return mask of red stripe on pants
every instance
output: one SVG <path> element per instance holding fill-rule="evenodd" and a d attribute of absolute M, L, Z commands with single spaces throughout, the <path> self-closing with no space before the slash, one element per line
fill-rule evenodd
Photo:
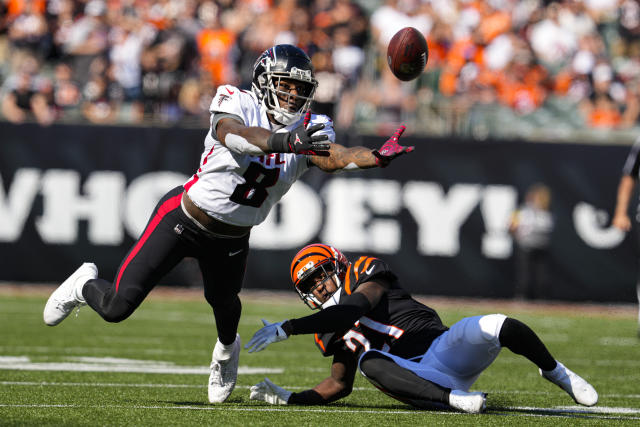
<path fill-rule="evenodd" d="M 118 292 L 119 284 L 122 276 L 128 265 L 137 254 L 160 222 L 166 214 L 180 206 L 182 194 L 180 194 L 171 198 L 161 205 L 156 214 L 152 219 L 143 234 L 125 260 L 118 274 L 116 285 L 116 293 Z"/>

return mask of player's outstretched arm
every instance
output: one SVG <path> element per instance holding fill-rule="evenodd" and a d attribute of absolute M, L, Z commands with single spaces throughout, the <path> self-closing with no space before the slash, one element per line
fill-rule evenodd
<path fill-rule="evenodd" d="M 233 118 L 223 118 L 217 123 L 216 133 L 220 142 L 232 151 L 240 154 L 257 155 L 263 155 L 269 153 L 292 153 L 316 156 L 329 156 L 329 150 L 328 136 L 317 132 L 324 128 L 324 124 L 318 124 L 307 127 L 303 124 L 290 131 L 272 133 L 265 129 L 258 127 L 248 127 Z"/>
<path fill-rule="evenodd" d="M 337 352 L 334 358 L 331 370 L 331 376 L 325 379 L 312 389 L 307 390 L 297 393 L 292 392 L 276 385 L 267 378 L 263 381 L 251 387 L 250 392 L 250 399 L 261 401 L 272 404 L 320 405 L 329 403 L 345 397 L 351 393 L 353 386 L 357 364 L 355 359 L 352 354 L 346 354 L 346 352 Z"/>
<path fill-rule="evenodd" d="M 377 167 L 385 167 L 389 165 L 393 159 L 403 154 L 408 153 L 414 150 L 413 146 L 406 147 L 399 144 L 399 139 L 405 130 L 405 126 L 401 125 L 385 143 L 382 147 L 373 151 L 365 147 L 354 147 L 348 148 L 338 144 L 331 144 L 330 152 L 330 157 L 315 157 L 310 159 L 311 163 L 317 166 L 321 169 L 327 172 L 332 172 L 356 170 Z"/>

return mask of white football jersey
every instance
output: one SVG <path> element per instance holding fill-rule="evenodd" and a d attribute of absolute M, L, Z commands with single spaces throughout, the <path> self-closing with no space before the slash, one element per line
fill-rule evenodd
<path fill-rule="evenodd" d="M 254 156 L 232 152 L 212 136 L 212 129 L 206 135 L 199 170 L 183 185 L 192 201 L 210 216 L 224 223 L 240 226 L 251 226 L 260 224 L 266 217 L 274 205 L 278 202 L 291 186 L 309 167 L 307 156 L 290 153 L 274 153 L 261 156 Z M 265 110 L 253 92 L 242 90 L 230 85 L 219 86 L 210 106 L 212 117 L 216 113 L 227 113 L 240 117 L 246 126 L 251 127 L 258 126 L 271 131 L 272 127 Z M 316 134 L 327 134 L 330 142 L 335 142 L 335 134 L 331 119 L 324 115 L 311 114 L 310 125 L 322 123 L 326 126 Z M 302 120 L 281 130 L 288 131 L 298 126 Z"/>

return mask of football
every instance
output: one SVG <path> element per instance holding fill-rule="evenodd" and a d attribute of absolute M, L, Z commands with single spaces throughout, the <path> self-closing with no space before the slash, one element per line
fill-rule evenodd
<path fill-rule="evenodd" d="M 399 80 L 408 81 L 415 79 L 422 73 L 426 65 L 428 58 L 428 45 L 423 35 L 416 29 L 412 27 L 405 27 L 397 32 L 392 38 L 389 43 L 387 51 L 387 62 L 392 72 Z"/>

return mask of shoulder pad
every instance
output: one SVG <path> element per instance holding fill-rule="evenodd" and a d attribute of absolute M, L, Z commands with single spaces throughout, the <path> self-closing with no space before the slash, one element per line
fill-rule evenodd
<path fill-rule="evenodd" d="M 350 294 L 362 283 L 372 280 L 377 276 L 395 277 L 385 262 L 375 257 L 362 256 L 352 264 L 349 269 L 344 287 L 346 292 Z"/>

